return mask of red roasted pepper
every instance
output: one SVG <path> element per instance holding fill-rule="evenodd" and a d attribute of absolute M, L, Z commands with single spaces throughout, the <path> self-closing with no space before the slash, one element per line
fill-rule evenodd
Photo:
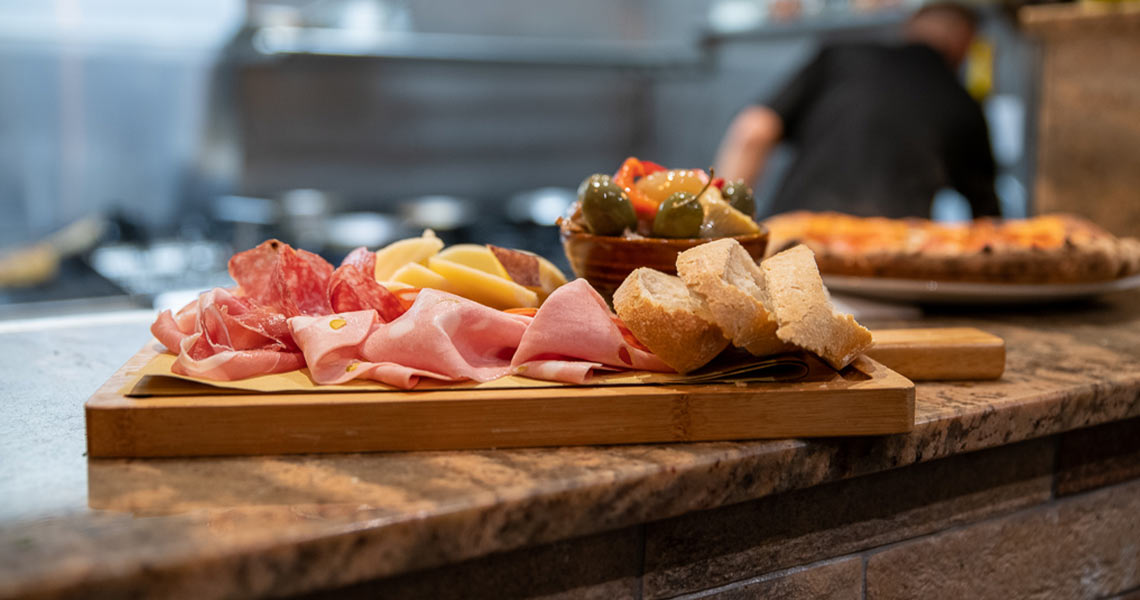
<path fill-rule="evenodd" d="M 656 214 L 659 205 L 647 197 L 634 185 L 637 179 L 658 172 L 668 170 L 664 167 L 649 161 L 641 161 L 634 157 L 628 157 L 612 178 L 614 183 L 625 190 L 637 214 L 640 219 L 652 219 Z"/>

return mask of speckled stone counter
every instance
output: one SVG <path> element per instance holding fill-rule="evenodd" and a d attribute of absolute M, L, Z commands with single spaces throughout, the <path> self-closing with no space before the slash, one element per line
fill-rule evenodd
<path fill-rule="evenodd" d="M 915 431 L 904 435 L 867 438 L 757 441 L 620 447 L 154 460 L 87 460 L 83 455 L 83 401 L 148 338 L 146 314 L 100 323 L 0 326 L 4 399 L 0 420 L 0 597 L 134 597 L 223 598 L 319 594 L 371 597 L 384 590 L 398 596 L 478 596 L 476 582 L 492 597 L 535 596 L 663 598 L 698 593 L 725 598 L 772 594 L 847 597 L 902 597 L 928 589 L 890 576 L 911 557 L 896 542 L 919 535 L 933 563 L 950 573 L 961 560 L 939 552 L 974 530 L 961 525 L 1006 514 L 1029 531 L 1090 512 L 1131 538 L 1129 510 L 1140 509 L 1140 446 L 1140 293 L 1124 293 L 1089 303 L 998 312 L 929 312 L 920 319 L 870 321 L 872 327 L 973 325 L 1007 340 L 1007 371 L 999 382 L 918 383 Z M 1140 585 L 1125 573 L 1094 589 L 1118 593 Z M 1131 555 L 1110 564 L 1140 567 L 1135 543 Z M 814 533 L 790 535 L 781 528 L 796 523 Z M 403 588 L 368 587 L 387 577 Z M 552 572 L 539 582 L 527 572 Z"/>

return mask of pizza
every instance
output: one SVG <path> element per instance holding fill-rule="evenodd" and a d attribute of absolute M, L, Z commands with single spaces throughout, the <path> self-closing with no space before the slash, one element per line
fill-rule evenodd
<path fill-rule="evenodd" d="M 961 224 L 945 224 L 923 219 L 892 219 L 877 217 L 857 217 L 834 212 L 818 213 L 802 211 L 776 215 L 763 222 L 770 232 L 768 252 L 772 254 L 798 243 L 804 243 L 815 252 L 820 271 L 825 274 L 888 278 L 1001 283 L 1069 283 L 1107 281 L 1140 273 L 1140 239 L 1119 238 L 1088 221 L 1069 214 L 1049 214 L 1028 219 L 1008 220 L 984 218 Z"/>

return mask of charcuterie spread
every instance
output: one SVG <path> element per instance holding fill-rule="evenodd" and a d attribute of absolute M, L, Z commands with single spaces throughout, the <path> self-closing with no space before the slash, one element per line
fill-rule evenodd
<path fill-rule="evenodd" d="M 527 293 L 519 296 L 524 301 L 537 298 L 539 293 L 458 262 L 444 265 L 450 278 L 420 264 L 422 260 L 435 267 L 457 253 L 404 252 L 409 264 L 388 270 L 394 273 L 414 264 L 436 276 L 435 285 L 446 289 L 418 288 L 396 281 L 396 284 L 378 282 L 373 274 L 394 254 L 391 246 L 376 254 L 360 248 L 348 255 L 336 270 L 314 253 L 298 250 L 274 239 L 234 256 L 228 270 L 238 285 L 200 294 L 199 298 L 173 315 L 169 310 L 160 314 L 151 329 L 158 340 L 178 355 L 171 372 L 220 382 L 307 367 L 315 383 L 335 384 L 363 377 L 401 388 L 412 388 L 424 376 L 443 381 L 490 381 L 513 373 L 555 381 L 584 382 L 594 368 L 668 371 L 668 367 L 632 338 L 598 295 L 583 279 L 546 291 L 542 289 L 541 275 L 534 279 L 545 299 L 541 309 L 504 311 L 461 295 L 463 292 L 491 301 L 509 295 L 508 283 Z M 438 239 L 430 234 L 395 244 L 395 250 Z M 508 292 L 508 295 L 477 288 L 484 278 Z M 478 254 L 469 248 L 465 263 Z M 499 248 L 500 252 L 532 256 Z M 558 284 L 559 272 L 550 276 Z"/>
<path fill-rule="evenodd" d="M 1001 220 L 984 218 L 961 224 L 945 224 L 922 219 L 863 218 L 837 213 L 792 212 L 774 216 L 763 222 L 770 232 L 770 253 L 802 242 L 814 251 L 820 270 L 825 274 L 870 277 L 948 281 L 1006 283 L 1070 283 L 1114 280 L 1140 273 L 1140 239 L 1118 238 L 1094 224 L 1073 215 L 1052 214 L 1026 219 Z"/>
<path fill-rule="evenodd" d="M 170 373 L 210 381 L 231 381 L 304 369 L 316 385 L 336 385 L 359 379 L 411 390 L 424 378 L 442 382 L 490 382 L 510 375 L 579 385 L 590 383 L 593 373 L 626 370 L 685 374 L 705 366 L 730 345 L 759 358 L 798 350 L 812 352 L 839 370 L 870 346 L 870 333 L 848 316 L 834 312 L 810 250 L 801 245 L 758 264 L 753 257 L 763 246 L 744 247 L 762 228 L 751 218 L 751 191 L 741 183 L 725 183 L 698 169 L 673 170 L 630 158 L 613 177 L 593 175 L 584 182 L 567 222 L 600 237 L 690 239 L 685 251 L 674 251 L 661 271 L 644 266 L 620 277 L 613 310 L 586 278 L 570 281 L 548 260 L 531 253 L 488 245 L 460 244 L 448 247 L 430 231 L 374 251 L 356 248 L 335 268 L 321 257 L 273 239 L 231 257 L 228 267 L 236 286 L 209 290 L 178 312 L 163 311 L 151 327 L 156 338 L 175 355 Z"/>

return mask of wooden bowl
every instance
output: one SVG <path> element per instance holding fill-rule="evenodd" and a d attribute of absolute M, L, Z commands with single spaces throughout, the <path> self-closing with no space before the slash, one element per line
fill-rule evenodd
<path fill-rule="evenodd" d="M 628 238 L 617 236 L 599 236 L 584 232 L 574 231 L 564 225 L 559 229 L 564 251 L 576 276 L 584 278 L 610 302 L 613 293 L 634 269 L 645 266 L 670 274 L 676 274 L 675 262 L 679 253 L 717 238 Z M 734 237 L 757 262 L 763 257 L 767 245 L 769 234 L 762 224 L 759 233 Z"/>

